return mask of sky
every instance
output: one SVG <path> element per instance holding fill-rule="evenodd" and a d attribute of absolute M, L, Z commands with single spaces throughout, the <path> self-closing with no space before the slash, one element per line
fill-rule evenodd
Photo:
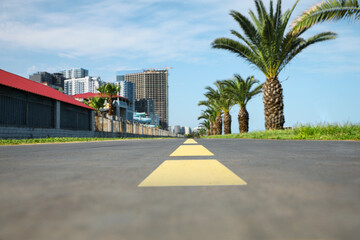
<path fill-rule="evenodd" d="M 28 78 L 30 74 L 40 71 L 56 72 L 68 68 L 88 68 L 90 76 L 100 76 L 105 82 L 115 82 L 117 72 L 143 69 L 173 67 L 169 71 L 169 124 L 196 127 L 200 123 L 197 119 L 203 108 L 196 105 L 200 100 L 204 100 L 205 86 L 213 86 L 214 81 L 232 78 L 234 74 L 239 74 L 244 78 L 252 75 L 261 82 L 265 81 L 265 76 L 258 70 L 230 52 L 211 48 L 211 42 L 220 37 L 231 37 L 230 29 L 241 30 L 229 14 L 230 10 L 235 10 L 247 15 L 250 8 L 255 11 L 254 2 L 250 0 L 84 0 L 0 0 L 0 69 Z M 312 45 L 297 56 L 278 76 L 283 85 L 285 126 L 304 124 L 360 122 L 360 21 L 355 22 L 343 21 L 317 25 L 304 34 L 306 38 L 324 31 L 332 31 L 338 34 L 337 39 Z M 250 131 L 264 130 L 264 109 L 261 94 L 250 101 L 247 108 L 250 116 Z M 292 16 L 292 20 L 304 11 L 322 0 L 300 0 Z M 237 116 L 239 108 L 235 106 L 231 109 L 233 133 L 238 132 Z M 291 7 L 296 1 L 283 1 L 283 11 Z M 263 0 L 267 7 L 270 1 Z"/>

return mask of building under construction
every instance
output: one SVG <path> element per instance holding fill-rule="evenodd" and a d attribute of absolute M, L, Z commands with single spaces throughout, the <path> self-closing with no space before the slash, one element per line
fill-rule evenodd
<path fill-rule="evenodd" d="M 167 68 L 163 70 L 151 69 L 141 71 L 143 72 L 135 73 L 125 74 L 124 80 L 135 83 L 135 99 L 150 99 L 154 100 L 154 107 L 155 113 L 159 115 L 159 124 L 163 129 L 167 129 L 168 125 L 168 72 Z"/>

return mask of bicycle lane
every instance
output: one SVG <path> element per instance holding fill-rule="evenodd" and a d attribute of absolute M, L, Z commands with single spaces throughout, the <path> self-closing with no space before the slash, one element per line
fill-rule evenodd
<path fill-rule="evenodd" d="M 212 156 L 215 155 L 203 146 L 198 144 L 194 139 L 188 139 L 172 153 L 171 152 L 170 157 L 184 157 L 184 159 L 178 160 L 170 159 L 165 161 L 138 185 L 138 187 L 164 187 L 187 186 L 214 186 L 247 185 L 247 183 L 225 166 L 215 159 L 191 159 L 191 157 Z"/>

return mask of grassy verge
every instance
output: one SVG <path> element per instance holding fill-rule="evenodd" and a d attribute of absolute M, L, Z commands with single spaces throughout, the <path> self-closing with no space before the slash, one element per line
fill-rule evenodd
<path fill-rule="evenodd" d="M 153 139 L 155 138 L 84 138 L 68 137 L 60 138 L 56 137 L 54 138 L 45 138 L 25 139 L 0 139 L 0 145 L 9 145 L 30 144 L 51 143 L 56 143 L 75 142 L 82 142 L 101 141 L 118 140 L 139 139 Z M 160 139 L 161 138 L 157 138 L 155 139 Z"/>
<path fill-rule="evenodd" d="M 297 126 L 292 129 L 282 130 L 260 131 L 241 134 L 217 135 L 211 136 L 207 136 L 204 138 L 240 138 L 263 139 L 281 139 L 288 140 L 292 139 L 299 140 L 360 140 L 360 124 L 346 124 L 342 125 L 336 124 L 325 124 L 311 125 L 301 125 Z"/>

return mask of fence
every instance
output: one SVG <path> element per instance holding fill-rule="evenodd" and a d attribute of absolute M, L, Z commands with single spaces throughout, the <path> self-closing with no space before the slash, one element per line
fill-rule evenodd
<path fill-rule="evenodd" d="M 109 136 L 109 134 L 124 137 L 152 137 L 156 136 L 161 137 L 182 137 L 182 135 L 177 134 L 164 130 L 148 126 L 143 124 L 133 123 L 124 120 L 117 117 L 113 117 L 106 115 L 95 115 L 95 130 L 98 136 L 104 137 L 105 136 Z"/>

